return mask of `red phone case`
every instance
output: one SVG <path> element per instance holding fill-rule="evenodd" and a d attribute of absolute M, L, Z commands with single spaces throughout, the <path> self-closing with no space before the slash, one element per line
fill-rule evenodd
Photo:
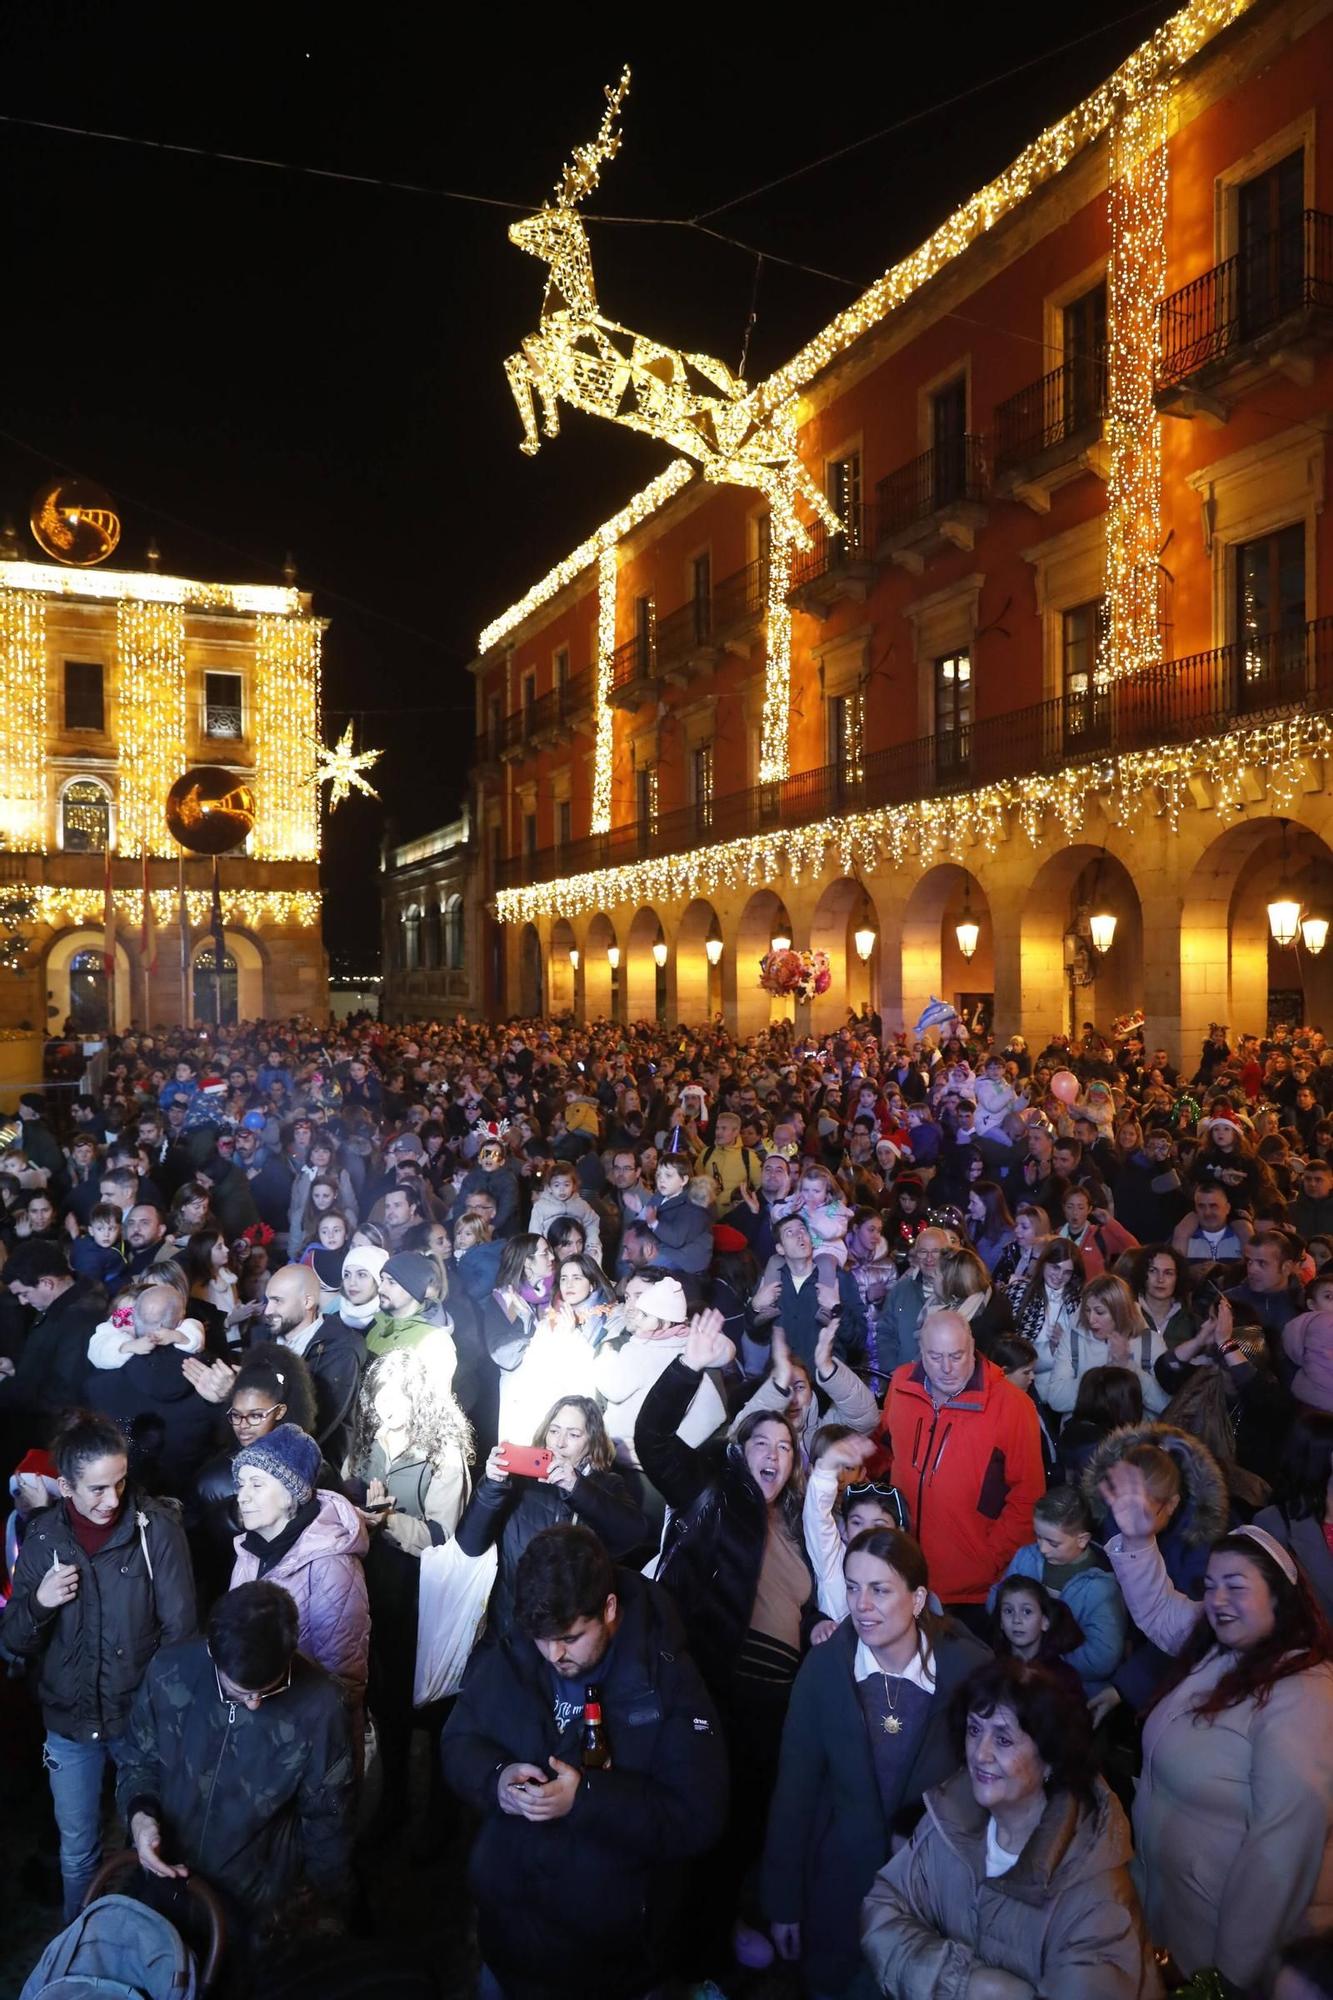
<path fill-rule="evenodd" d="M 501 1448 L 507 1460 L 510 1474 L 535 1478 L 543 1478 L 553 1462 L 554 1454 L 548 1448 L 513 1444 L 502 1442 Z"/>

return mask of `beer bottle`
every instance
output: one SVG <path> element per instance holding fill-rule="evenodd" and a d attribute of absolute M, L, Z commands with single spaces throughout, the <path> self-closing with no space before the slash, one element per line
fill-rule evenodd
<path fill-rule="evenodd" d="M 590 1683 L 586 1688 L 581 1737 L 581 1764 L 585 1771 L 610 1769 L 611 1764 L 610 1750 L 604 1729 L 599 1686 Z"/>

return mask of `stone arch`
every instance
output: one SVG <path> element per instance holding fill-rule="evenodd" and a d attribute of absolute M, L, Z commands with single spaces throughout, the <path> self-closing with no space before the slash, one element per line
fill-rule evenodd
<path fill-rule="evenodd" d="M 1288 820 L 1284 854 L 1282 822 L 1269 816 L 1236 822 L 1208 844 L 1191 871 L 1182 901 L 1180 934 L 1182 1058 L 1188 1063 L 1214 1021 L 1226 1021 L 1234 1038 L 1245 1032 L 1266 1033 L 1272 996 L 1299 991 L 1305 1022 L 1323 1027 L 1333 1018 L 1333 946 L 1313 957 L 1299 941 L 1292 948 L 1280 949 L 1271 940 L 1266 907 L 1284 875 L 1304 902 L 1333 917 L 1333 849 L 1319 833 L 1299 820 Z"/>
<path fill-rule="evenodd" d="M 1143 964 L 1143 915 L 1138 890 L 1128 866 L 1115 853 L 1084 841 L 1059 851 L 1037 868 L 1025 897 L 1021 923 L 1021 1015 L 1030 1046 L 1039 1047 L 1052 1032 L 1077 1033 L 1083 1020 L 1091 1020 L 1106 1034 L 1116 1017 L 1142 1004 L 1144 993 Z M 1064 937 L 1081 909 L 1096 915 L 1102 906 L 1117 918 L 1113 944 L 1104 956 L 1088 953 L 1085 961 L 1095 975 L 1091 983 L 1071 988 Z"/>
<path fill-rule="evenodd" d="M 968 995 L 994 996 L 995 977 L 994 938 L 989 899 L 979 878 L 960 864 L 950 862 L 933 865 L 915 884 L 907 899 L 901 927 L 902 1011 L 908 1033 L 933 995 L 958 1007 Z M 970 961 L 964 957 L 957 938 L 957 925 L 968 911 L 980 930 L 976 950 Z"/>
<path fill-rule="evenodd" d="M 577 976 L 569 955 L 571 950 L 577 948 L 576 937 L 572 926 L 567 919 L 559 918 L 552 924 L 547 965 L 549 1011 L 554 1015 L 574 1013 L 576 1005 Z"/>
<path fill-rule="evenodd" d="M 265 1017 L 265 958 L 257 942 L 248 933 L 224 926 L 223 939 L 225 953 L 233 959 L 236 969 L 236 1013 L 239 1020 L 257 1020 Z M 190 976 L 188 984 L 192 1018 L 211 1026 L 211 1012 L 204 1014 L 196 1010 L 194 1001 L 195 985 L 195 963 L 202 952 L 212 950 L 214 941 L 210 930 L 196 941 L 190 953 Z M 159 979 L 161 975 L 161 958 L 159 953 Z"/>
<path fill-rule="evenodd" d="M 48 1019 L 53 1029 L 59 1032 L 71 1010 L 71 962 L 82 953 L 93 952 L 102 957 L 104 949 L 104 932 L 89 926 L 80 926 L 57 933 L 46 951 L 43 982 L 47 997 Z M 133 986 L 130 960 L 123 944 L 117 941 L 115 949 L 115 1021 L 122 1030 L 134 1015 Z"/>
<path fill-rule="evenodd" d="M 769 950 L 775 921 L 784 905 L 782 897 L 769 887 L 754 891 L 746 901 L 737 924 L 734 960 L 728 968 L 728 979 L 735 981 L 736 1031 L 741 1036 L 759 1033 L 773 1021 L 794 1018 L 793 1002 L 769 995 L 759 984 L 759 961 Z M 793 942 L 799 945 L 801 940 L 795 936 Z"/>
<path fill-rule="evenodd" d="M 617 934 L 609 917 L 603 912 L 596 912 L 588 924 L 580 972 L 584 995 L 584 1018 L 588 1020 L 616 1015 L 616 1003 L 622 990 L 619 977 L 614 977 L 607 956 L 608 949 L 618 944 Z"/>
<path fill-rule="evenodd" d="M 828 884 L 819 898 L 811 921 L 810 948 L 827 952 L 830 962 L 831 983 L 826 993 L 812 1002 L 811 1023 L 816 1032 L 830 1032 L 844 1025 L 849 1012 L 856 1012 L 864 1001 L 874 1007 L 883 927 L 880 914 L 870 890 L 857 879 L 843 876 Z M 867 905 L 876 940 L 869 961 L 861 960 L 852 935 L 859 926 Z"/>
<path fill-rule="evenodd" d="M 722 960 L 715 966 L 710 963 L 705 944 L 715 929 L 720 933 L 722 928 L 713 904 L 704 898 L 697 898 L 686 907 L 677 927 L 674 952 L 677 1020 L 688 1025 L 703 1025 L 721 1011 L 723 1003 L 723 983 Z"/>

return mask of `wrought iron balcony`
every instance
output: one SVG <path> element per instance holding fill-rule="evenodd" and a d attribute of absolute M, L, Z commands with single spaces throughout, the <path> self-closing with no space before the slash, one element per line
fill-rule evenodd
<path fill-rule="evenodd" d="M 842 528 L 833 532 L 819 523 L 812 527 L 812 547 L 794 554 L 790 588 L 791 600 L 804 609 L 823 612 L 840 597 L 849 596 L 864 600 L 878 567 L 874 553 L 877 536 L 878 509 L 861 504 L 841 508 Z"/>
<path fill-rule="evenodd" d="M 993 464 L 996 483 L 1048 467 L 1053 459 L 1073 456 L 1100 433 L 1106 400 L 1106 362 L 1100 355 L 1067 361 L 997 405 L 993 415 Z"/>
<path fill-rule="evenodd" d="M 975 533 L 982 520 L 988 487 L 985 438 L 967 433 L 919 455 L 877 484 L 877 555 L 919 573 L 927 557 L 950 545 L 967 549 L 974 547 Z"/>
<path fill-rule="evenodd" d="M 638 633 L 615 650 L 612 656 L 609 700 L 613 705 L 638 707 L 647 694 L 656 674 L 656 652 L 653 630 Z"/>
<path fill-rule="evenodd" d="M 1220 735 L 1240 720 L 1308 707 L 1333 710 L 1333 617 L 1152 666 L 1135 676 L 976 721 L 957 730 L 924 736 L 865 754 L 853 768 L 844 761 L 793 774 L 783 782 L 720 794 L 706 802 L 660 813 L 651 829 L 635 823 L 553 849 L 500 861 L 495 887 L 506 888 L 684 851 L 778 828 L 804 825 L 848 811 L 902 804 L 1024 776 L 1056 772 L 1083 758 L 1111 756 Z"/>
<path fill-rule="evenodd" d="M 1287 336 L 1305 349 L 1327 341 L 1333 320 L 1333 216 L 1308 209 L 1272 233 L 1257 240 L 1164 299 L 1158 307 L 1157 395 L 1164 408 L 1189 407 L 1179 392 L 1191 389 L 1204 394 L 1224 388 L 1237 367 L 1255 361 L 1257 349 L 1281 349 Z"/>

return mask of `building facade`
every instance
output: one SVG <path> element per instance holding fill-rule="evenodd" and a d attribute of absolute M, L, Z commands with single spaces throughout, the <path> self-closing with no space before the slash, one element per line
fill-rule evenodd
<path fill-rule="evenodd" d="M 322 622 L 295 586 L 213 585 L 151 571 L 68 568 L 23 560 L 12 545 L 0 576 L 0 903 L 23 913 L 18 930 L 29 941 L 17 973 L 0 984 L 0 1024 L 61 1032 L 67 1019 L 86 1032 L 138 1022 L 214 1021 L 217 995 L 211 912 L 212 863 L 181 851 L 167 830 L 164 804 L 171 785 L 191 766 L 220 765 L 252 790 L 257 817 L 246 844 L 219 864 L 225 948 L 220 989 L 224 1019 L 327 1014 L 327 967 L 320 932 L 319 799 L 316 779 Z M 114 990 L 106 979 L 108 876 L 114 911 Z"/>
<path fill-rule="evenodd" d="M 482 1016 L 484 1011 L 483 932 L 478 896 L 477 855 L 467 808 L 458 819 L 405 844 L 385 844 L 381 857 L 382 965 L 381 1019 L 391 1022 Z"/>
<path fill-rule="evenodd" d="M 489 626 L 476 661 L 478 852 L 503 943 L 492 1009 L 698 1020 L 719 1011 L 744 1034 L 782 1007 L 757 985 L 757 961 L 776 932 L 829 953 L 833 984 L 809 1011 L 821 1031 L 869 999 L 892 1031 L 939 995 L 1030 1037 L 1143 1008 L 1154 1041 L 1192 1049 L 1213 1020 L 1262 1031 L 1273 1016 L 1333 1019 L 1333 953 L 1319 950 L 1333 909 L 1333 550 L 1323 496 L 1333 403 L 1333 151 L 1319 113 L 1333 98 L 1333 22 L 1327 0 L 1196 0 L 759 390 L 791 415 L 803 465 L 821 480 L 840 522 L 778 555 L 770 511 L 757 492 L 706 482 L 679 460 Z M 1307 923 L 1279 947 L 1267 910 L 1289 886 Z"/>

